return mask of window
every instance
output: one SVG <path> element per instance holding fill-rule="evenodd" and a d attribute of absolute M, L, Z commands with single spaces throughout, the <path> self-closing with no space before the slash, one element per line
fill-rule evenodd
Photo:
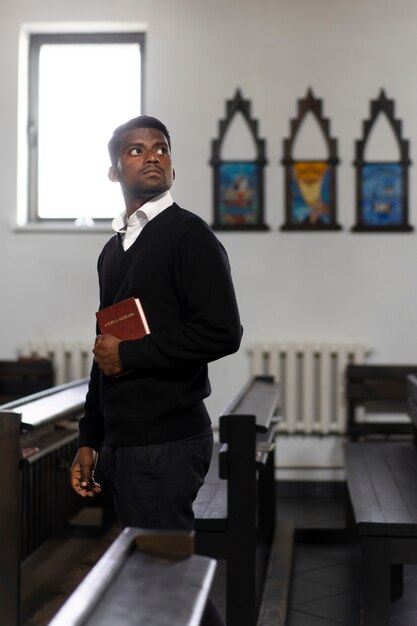
<path fill-rule="evenodd" d="M 89 225 L 92 221 L 111 219 L 122 209 L 120 189 L 107 179 L 109 163 L 107 143 L 114 128 L 125 121 L 142 113 L 143 95 L 144 33 L 111 33 L 31 34 L 29 38 L 29 66 L 27 137 L 27 222 L 68 221 Z"/>

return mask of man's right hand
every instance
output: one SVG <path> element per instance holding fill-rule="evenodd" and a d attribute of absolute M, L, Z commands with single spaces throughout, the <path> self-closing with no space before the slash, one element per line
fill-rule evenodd
<path fill-rule="evenodd" d="M 93 448 L 87 447 L 80 447 L 77 453 L 70 469 L 70 480 L 72 488 L 77 494 L 83 497 L 92 497 L 101 492 L 101 488 L 99 484 L 94 481 L 94 470 L 97 462 L 98 454 Z"/>

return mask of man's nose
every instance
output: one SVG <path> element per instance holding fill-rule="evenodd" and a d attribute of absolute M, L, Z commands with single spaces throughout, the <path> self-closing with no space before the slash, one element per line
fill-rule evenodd
<path fill-rule="evenodd" d="M 156 152 L 152 150 L 148 150 L 146 154 L 145 153 L 145 158 L 146 162 L 152 162 L 159 161 L 159 157 L 157 153 Z"/>

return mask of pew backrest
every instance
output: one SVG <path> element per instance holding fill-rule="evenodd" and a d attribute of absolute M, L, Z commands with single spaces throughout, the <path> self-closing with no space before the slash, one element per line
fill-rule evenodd
<path fill-rule="evenodd" d="M 54 374 L 52 362 L 48 359 L 32 359 L 4 360 L 0 361 L 0 404 L 12 401 L 52 387 L 54 383 Z"/>
<path fill-rule="evenodd" d="M 213 559 L 175 550 L 177 539 L 183 544 L 185 539 L 178 533 L 126 528 L 113 543 L 52 620 L 48 626 L 98 626 L 112 624 L 120 626 L 146 626 L 151 623 L 156 626 L 165 626 L 170 623 L 180 626 L 196 626 L 200 623 L 214 574 L 216 564 Z M 174 548 L 174 556 L 172 549 L 165 550 L 168 544 Z"/>
<path fill-rule="evenodd" d="M 348 439 L 357 440 L 362 436 L 371 435 L 382 435 L 401 434 L 408 435 L 412 433 L 412 425 L 408 415 L 408 403 L 407 376 L 411 374 L 417 375 L 417 365 L 363 365 L 349 364 L 346 369 L 347 430 Z M 365 415 L 359 420 L 356 412 L 360 407 Z M 375 419 L 369 419 L 373 415 Z"/>

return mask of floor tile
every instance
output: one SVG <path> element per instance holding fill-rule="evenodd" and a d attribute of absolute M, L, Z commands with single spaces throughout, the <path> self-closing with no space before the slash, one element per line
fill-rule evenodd
<path fill-rule="evenodd" d="M 326 567 L 330 565 L 334 565 L 338 561 L 333 557 L 327 555 L 325 551 L 315 552 L 308 546 L 297 546 L 295 553 L 293 568 L 293 573 L 298 574 Z"/>
<path fill-rule="evenodd" d="M 354 561 L 360 564 L 361 554 L 360 544 L 354 542 L 347 542 L 343 543 L 316 543 L 308 545 L 307 549 L 312 554 L 319 554 L 324 555 L 335 562 L 349 562 Z"/>
<path fill-rule="evenodd" d="M 312 570 L 301 573 L 299 576 L 305 579 L 319 583 L 326 584 L 341 590 L 356 590 L 360 589 L 360 578 L 358 575 L 358 569 L 352 564 L 342 562 L 337 564 L 322 568 Z"/>
<path fill-rule="evenodd" d="M 315 616 L 348 626 L 359 626 L 360 607 L 359 594 L 352 592 L 347 593 L 340 593 L 331 596 L 302 603 L 295 608 L 301 610 L 307 614 Z"/>
<path fill-rule="evenodd" d="M 327 598 L 332 596 L 340 594 L 340 590 L 329 585 L 305 579 L 298 576 L 294 576 L 291 583 L 290 605 L 294 607 L 299 608 L 300 603 L 304 605 L 309 602 Z"/>
<path fill-rule="evenodd" d="M 340 622 L 336 622 L 330 621 L 317 616 L 307 614 L 301 611 L 295 609 L 291 609 L 287 616 L 286 626 L 340 626 Z"/>
<path fill-rule="evenodd" d="M 416 606 L 410 605 L 406 603 L 403 599 L 396 601 L 391 604 L 390 619 L 396 619 L 405 615 L 417 614 L 417 610 Z"/>
<path fill-rule="evenodd" d="M 278 517 L 289 518 L 295 521 L 298 528 L 328 528 L 343 527 L 345 524 L 345 512 L 344 503 L 338 499 L 330 498 L 309 498 L 301 501 L 300 498 L 288 498 L 283 501 L 278 498 L 278 508 L 277 513 Z"/>
<path fill-rule="evenodd" d="M 415 613 L 406 614 L 393 618 L 390 619 L 390 626 L 417 626 L 417 612 L 413 612 Z"/>

